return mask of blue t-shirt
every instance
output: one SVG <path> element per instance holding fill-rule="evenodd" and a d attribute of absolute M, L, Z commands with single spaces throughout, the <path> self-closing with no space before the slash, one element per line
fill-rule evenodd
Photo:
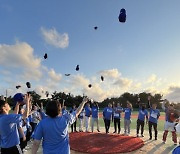
<path fill-rule="evenodd" d="M 45 111 L 41 110 L 40 111 L 41 120 L 46 118 L 48 116 L 43 112 Z"/>
<path fill-rule="evenodd" d="M 57 118 L 52 118 L 48 117 L 40 121 L 40 122 L 38 125 L 34 135 L 34 139 L 39 140 L 41 140 L 43 137 L 43 144 L 42 142 L 43 150 L 43 154 L 70 154 L 69 138 L 68 133 L 68 125 L 74 123 L 76 116 L 76 112 L 71 112 L 73 113 L 69 114 L 68 113 L 61 116 L 55 117 Z"/>
<path fill-rule="evenodd" d="M 67 110 L 63 108 L 62 111 L 62 115 L 67 114 L 69 112 Z"/>
<path fill-rule="evenodd" d="M 155 123 L 159 122 L 158 121 L 158 119 L 160 115 L 160 111 L 158 109 L 154 109 L 150 108 L 150 112 L 149 121 Z"/>
<path fill-rule="evenodd" d="M 105 107 L 103 111 L 103 115 L 104 119 L 111 120 L 112 115 L 113 113 L 113 109 L 109 107 Z"/>
<path fill-rule="evenodd" d="M 123 112 L 124 111 L 125 112 L 124 119 L 129 120 L 131 119 L 131 115 L 132 109 L 128 108 L 124 108 Z"/>
<path fill-rule="evenodd" d="M 27 119 L 29 118 L 24 119 L 26 120 L 22 119 L 22 114 L 18 114 L 21 116 L 20 126 L 22 129 L 24 133 L 25 136 L 27 132 L 27 124 L 28 126 L 27 121 L 28 123 Z M 19 137 L 22 138 L 24 137 L 22 135 L 19 131 Z"/>
<path fill-rule="evenodd" d="M 85 108 L 85 116 L 90 117 L 91 113 L 91 108 L 86 105 Z"/>
<path fill-rule="evenodd" d="M 172 154 L 180 154 L 180 146 L 177 147 L 173 150 Z"/>
<path fill-rule="evenodd" d="M 20 144 L 18 129 L 20 126 L 21 116 L 17 114 L 10 114 L 8 115 L 4 114 L 0 114 L 0 136 L 1 136 L 0 140 L 0 144 L 2 148 L 9 148 L 14 146 Z"/>
<path fill-rule="evenodd" d="M 93 106 L 91 110 L 92 110 L 92 118 L 98 118 L 98 116 L 99 108 L 97 106 Z"/>
<path fill-rule="evenodd" d="M 119 119 L 121 118 L 121 113 L 119 112 L 124 110 L 123 109 L 122 107 L 115 107 L 113 113 L 114 118 Z"/>
<path fill-rule="evenodd" d="M 145 108 L 144 110 L 140 109 L 139 110 L 138 119 L 142 121 L 146 120 L 145 119 L 145 116 L 148 116 L 148 112 Z"/>

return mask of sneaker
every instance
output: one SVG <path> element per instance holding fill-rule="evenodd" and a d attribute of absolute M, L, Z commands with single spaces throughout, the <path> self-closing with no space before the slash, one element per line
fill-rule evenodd
<path fill-rule="evenodd" d="M 164 141 L 161 143 L 165 144 L 167 142 Z"/>
<path fill-rule="evenodd" d="M 154 139 L 157 140 L 157 137 Z"/>
<path fill-rule="evenodd" d="M 139 134 L 137 134 L 136 137 L 139 137 Z"/>
<path fill-rule="evenodd" d="M 116 133 L 116 131 L 112 132 L 115 133 Z"/>
<path fill-rule="evenodd" d="M 99 128 L 98 130 L 97 128 L 97 132 L 100 132 Z"/>
<path fill-rule="evenodd" d="M 174 143 L 175 147 L 177 144 L 178 143 Z"/>
<path fill-rule="evenodd" d="M 152 137 L 150 137 L 149 140 L 152 140 Z"/>
<path fill-rule="evenodd" d="M 141 133 L 141 137 L 144 137 L 143 133 L 142 135 Z"/>

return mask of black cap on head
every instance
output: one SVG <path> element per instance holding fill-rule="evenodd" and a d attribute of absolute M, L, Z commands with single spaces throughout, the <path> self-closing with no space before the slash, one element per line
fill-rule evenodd
<path fill-rule="evenodd" d="M 31 86 L 30 82 L 26 82 L 26 84 L 27 88 L 31 88 Z"/>
<path fill-rule="evenodd" d="M 97 30 L 98 28 L 99 27 L 95 26 L 94 29 Z"/>
<path fill-rule="evenodd" d="M 44 54 L 44 59 L 47 59 L 48 57 L 47 53 Z"/>
<path fill-rule="evenodd" d="M 101 80 L 104 81 L 104 77 L 102 76 L 101 75 Z"/>
<path fill-rule="evenodd" d="M 92 86 L 93 85 L 89 84 L 88 87 L 91 88 Z"/>
<path fill-rule="evenodd" d="M 76 71 L 79 71 L 79 65 L 76 66 Z"/>
<path fill-rule="evenodd" d="M 18 85 L 17 84 L 16 89 L 18 89 L 22 86 Z"/>

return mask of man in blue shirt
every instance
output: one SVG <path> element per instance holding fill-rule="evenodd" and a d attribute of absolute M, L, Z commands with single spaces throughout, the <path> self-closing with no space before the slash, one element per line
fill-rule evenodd
<path fill-rule="evenodd" d="M 78 116 L 79 120 L 79 132 L 83 132 L 83 125 L 84 113 L 85 113 L 84 108 L 83 109 Z"/>
<path fill-rule="evenodd" d="M 21 118 L 21 115 L 15 114 L 9 114 L 9 112 L 11 109 L 8 103 L 2 100 L 0 100 L 0 136 L 1 150 L 1 154 L 22 154 L 22 152 L 19 145 L 20 143 L 19 135 L 18 130 L 20 131 L 23 136 L 24 140 L 25 138 L 21 125 L 20 127 Z M 27 107 L 26 112 L 25 110 L 24 116 L 27 117 L 29 112 L 29 105 L 30 97 L 29 95 L 25 95 L 25 99 L 23 101 L 26 103 Z M 15 108 L 19 108 L 19 102 L 17 102 Z"/>
<path fill-rule="evenodd" d="M 137 122 L 137 137 L 139 137 L 139 130 L 141 126 L 141 137 L 144 137 L 143 133 L 144 131 L 144 127 L 145 121 L 144 123 L 145 119 L 146 116 L 146 125 L 148 122 L 148 111 L 144 108 L 147 106 L 143 103 L 140 103 L 140 99 L 138 100 L 139 108 L 139 112 Z"/>
<path fill-rule="evenodd" d="M 112 105 L 113 104 L 109 103 L 107 108 L 106 106 L 103 111 L 103 117 L 105 125 L 106 134 L 110 133 L 109 132 L 110 124 L 110 122 L 112 118 L 113 112 Z"/>
<path fill-rule="evenodd" d="M 92 116 L 91 129 L 93 133 L 94 129 L 94 122 L 96 122 L 97 126 L 97 131 L 100 132 L 99 127 L 99 122 L 98 124 L 99 117 L 98 112 L 99 114 L 99 108 L 97 103 L 93 102 L 91 110 L 92 110 Z"/>
<path fill-rule="evenodd" d="M 120 103 L 117 103 L 117 106 L 113 108 L 113 112 L 114 122 L 114 132 L 112 133 L 116 133 L 117 129 L 117 125 L 118 127 L 118 134 L 120 134 L 121 128 L 120 126 L 121 112 L 123 112 L 123 109 L 120 105 Z"/>
<path fill-rule="evenodd" d="M 132 109 L 132 105 L 128 100 L 127 102 L 127 108 L 124 108 L 123 112 L 124 111 L 125 112 L 124 117 L 124 135 L 128 135 L 127 136 L 130 134 L 130 130 L 131 118 Z"/>
<path fill-rule="evenodd" d="M 85 107 L 85 124 L 86 132 L 90 131 L 89 130 L 89 125 L 91 113 L 90 103 L 88 102 Z"/>
<path fill-rule="evenodd" d="M 71 132 L 77 132 L 76 127 L 76 119 L 75 119 L 74 123 L 71 124 Z M 76 105 L 74 103 L 72 109 L 71 107 L 70 113 L 74 112 L 76 109 Z M 65 112 L 64 114 L 66 114 Z M 73 130 L 73 128 L 74 128 L 74 129 Z"/>
<path fill-rule="evenodd" d="M 68 132 L 68 126 L 73 123 L 78 115 L 79 115 L 83 108 L 85 103 L 87 102 L 87 98 L 84 98 L 82 102 L 75 112 L 74 110 L 72 113 L 68 113 L 61 116 L 60 115 L 61 107 L 60 103 L 56 101 L 48 102 L 46 109 L 46 114 L 49 116 L 40 121 L 35 132 L 33 145 L 32 150 L 32 154 L 36 154 L 40 144 L 40 142 L 43 138 L 43 145 L 42 143 L 43 149 L 43 154 L 70 154 L 70 150 Z"/>
<path fill-rule="evenodd" d="M 150 108 L 149 123 L 148 122 L 149 128 L 149 136 L 150 136 L 149 140 L 152 140 L 152 126 L 153 126 L 155 133 L 155 140 L 157 140 L 157 133 L 158 135 L 157 127 L 158 119 L 160 115 L 160 111 L 157 109 L 155 108 L 157 108 L 157 104 L 153 103 L 151 107 L 151 105 L 150 101 L 151 97 L 149 95 L 148 99 L 148 103 Z"/>

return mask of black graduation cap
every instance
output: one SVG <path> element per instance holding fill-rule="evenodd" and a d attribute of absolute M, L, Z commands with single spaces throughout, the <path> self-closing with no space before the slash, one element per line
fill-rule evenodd
<path fill-rule="evenodd" d="M 17 84 L 16 89 L 18 89 L 22 86 L 18 85 Z"/>
<path fill-rule="evenodd" d="M 65 76 L 70 76 L 70 74 L 65 74 Z"/>
<path fill-rule="evenodd" d="M 126 22 L 126 11 L 123 7 L 120 11 L 119 18 L 119 22 L 123 22 L 122 23 Z"/>
<path fill-rule="evenodd" d="M 95 26 L 94 29 L 97 30 L 98 28 L 99 27 Z"/>
<path fill-rule="evenodd" d="M 49 92 L 47 90 L 45 94 L 46 94 L 46 98 L 47 97 L 49 96 Z"/>
<path fill-rule="evenodd" d="M 76 71 L 79 71 L 79 65 L 76 66 Z"/>
<path fill-rule="evenodd" d="M 89 84 L 88 87 L 91 88 L 92 86 L 93 85 Z"/>
<path fill-rule="evenodd" d="M 101 75 L 101 80 L 104 81 L 104 77 L 102 76 Z"/>
<path fill-rule="evenodd" d="M 48 57 L 47 53 L 44 54 L 44 59 L 47 59 Z"/>
<path fill-rule="evenodd" d="M 30 82 L 26 82 L 26 84 L 27 88 L 31 88 L 31 83 Z"/>

